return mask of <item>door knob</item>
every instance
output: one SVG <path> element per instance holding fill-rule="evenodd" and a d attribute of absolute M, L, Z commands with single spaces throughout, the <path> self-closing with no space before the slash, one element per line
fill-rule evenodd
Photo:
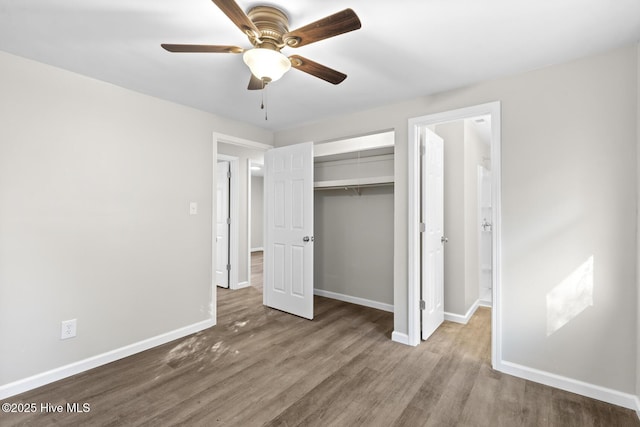
<path fill-rule="evenodd" d="M 314 241 L 314 237 L 312 236 L 304 236 L 303 239 L 304 242 L 309 242 L 309 241 L 313 242 Z"/>
<path fill-rule="evenodd" d="M 443 243 L 443 244 L 448 242 L 448 238 L 444 237 L 443 235 L 441 238 L 441 243 Z"/>

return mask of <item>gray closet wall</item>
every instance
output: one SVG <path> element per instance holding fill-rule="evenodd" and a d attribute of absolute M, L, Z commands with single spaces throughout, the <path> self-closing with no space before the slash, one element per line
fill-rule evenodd
<path fill-rule="evenodd" d="M 392 149 L 387 149 L 385 154 L 371 156 L 382 151 L 362 152 L 316 159 L 314 171 L 316 186 L 314 197 L 314 287 L 319 290 L 370 301 L 393 307 L 393 255 L 394 185 L 387 181 L 393 177 L 393 158 Z M 359 179 L 364 183 L 381 177 L 387 183 L 368 186 L 339 186 L 340 181 Z M 318 188 L 322 185 L 337 185 L 331 188 Z"/>

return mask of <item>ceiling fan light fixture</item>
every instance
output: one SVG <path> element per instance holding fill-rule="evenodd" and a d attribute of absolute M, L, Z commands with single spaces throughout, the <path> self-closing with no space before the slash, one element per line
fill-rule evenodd
<path fill-rule="evenodd" d="M 284 55 L 278 51 L 264 48 L 254 48 L 246 51 L 243 55 L 243 60 L 250 69 L 254 76 L 264 81 L 271 82 L 278 80 L 291 68 L 291 61 Z"/>

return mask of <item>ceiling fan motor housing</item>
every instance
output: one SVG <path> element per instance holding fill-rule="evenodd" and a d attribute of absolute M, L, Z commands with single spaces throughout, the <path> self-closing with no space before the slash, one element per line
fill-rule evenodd
<path fill-rule="evenodd" d="M 269 6 L 256 6 L 248 11 L 247 15 L 259 30 L 261 34 L 258 38 L 249 36 L 249 38 L 253 46 L 261 48 L 276 50 L 278 51 L 287 45 L 288 41 L 283 40 L 283 36 L 289 32 L 288 26 L 289 22 L 287 15 L 279 9 Z"/>

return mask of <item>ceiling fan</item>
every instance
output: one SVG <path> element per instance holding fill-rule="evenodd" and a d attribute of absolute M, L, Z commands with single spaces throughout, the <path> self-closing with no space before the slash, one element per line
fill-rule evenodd
<path fill-rule="evenodd" d="M 346 9 L 292 31 L 288 27 L 288 17 L 284 12 L 272 6 L 254 6 L 246 14 L 234 0 L 212 0 L 248 38 L 254 48 L 246 49 L 237 46 L 215 45 L 160 44 L 164 49 L 170 52 L 243 53 L 243 60 L 251 70 L 251 78 L 248 86 L 249 90 L 264 89 L 265 85 L 278 79 L 292 67 L 336 85 L 342 82 L 348 76 L 340 72 L 298 55 L 286 56 L 280 52 L 283 47 L 296 48 L 361 28 L 361 22 L 353 10 Z"/>

